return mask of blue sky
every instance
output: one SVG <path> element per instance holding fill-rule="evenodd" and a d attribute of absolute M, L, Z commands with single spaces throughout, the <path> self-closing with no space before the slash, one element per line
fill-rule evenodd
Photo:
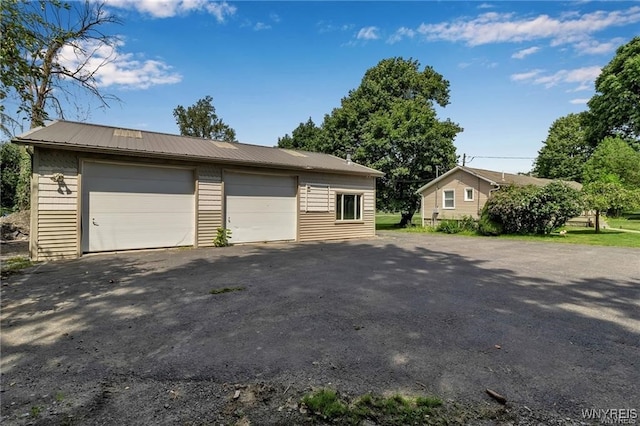
<path fill-rule="evenodd" d="M 107 29 L 121 38 L 112 58 L 116 59 L 97 74 L 102 91 L 120 97 L 108 110 L 93 109 L 81 119 L 96 123 L 171 133 L 179 133 L 172 112 L 177 105 L 188 106 L 210 94 L 219 116 L 236 130 L 239 142 L 274 146 L 279 138 L 310 117 L 318 124 L 340 103 L 341 98 L 357 87 L 366 70 L 385 58 L 398 56 L 420 60 L 422 67 L 429 65 L 450 81 L 451 103 L 438 114 L 460 124 L 465 129 L 455 140 L 458 155 L 473 157 L 468 166 L 511 172 L 529 172 L 533 160 L 489 159 L 480 157 L 535 157 L 554 119 L 586 109 L 586 102 L 593 94 L 593 84 L 602 67 L 612 59 L 616 48 L 640 33 L 640 2 L 483 1 L 401 2 L 212 2 L 201 0 L 107 0 L 108 10 L 122 18 L 123 24 Z M 67 119 L 77 119 L 70 110 Z"/>

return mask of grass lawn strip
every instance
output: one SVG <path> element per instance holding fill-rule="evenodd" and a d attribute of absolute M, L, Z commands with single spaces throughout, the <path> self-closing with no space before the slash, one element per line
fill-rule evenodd
<path fill-rule="evenodd" d="M 450 403 L 445 405 L 441 399 L 431 396 L 408 396 L 396 394 L 387 397 L 369 393 L 352 399 L 348 399 L 332 389 L 320 389 L 305 395 L 301 401 L 301 406 L 305 408 L 306 414 L 314 418 L 339 424 L 358 425 L 362 424 L 366 421 L 387 425 L 408 425 L 412 424 L 431 425 L 464 424 L 474 420 L 509 420 L 513 417 L 509 409 L 503 406 L 495 405 L 489 405 L 481 407 L 467 407 Z"/>

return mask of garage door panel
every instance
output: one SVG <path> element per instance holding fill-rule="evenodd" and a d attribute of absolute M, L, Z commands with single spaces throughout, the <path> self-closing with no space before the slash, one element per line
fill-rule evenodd
<path fill-rule="evenodd" d="M 174 213 L 193 213 L 193 207 L 189 204 L 193 201 L 193 196 L 187 195 L 144 194 L 112 192 L 93 192 L 89 194 L 91 210 L 92 214 L 109 213 L 121 213 L 125 212 L 134 213 L 146 213 L 161 212 L 165 210 L 169 202 L 175 205 L 170 210 Z M 124 210 L 122 204 L 126 204 L 128 209 Z"/>
<path fill-rule="evenodd" d="M 104 192 L 137 193 L 188 194 L 193 194 L 195 184 L 192 171 L 187 169 L 163 168 L 144 166 L 117 165 L 111 164 L 91 163 L 83 172 L 84 179 L 91 181 L 91 191 Z"/>
<path fill-rule="evenodd" d="M 192 170 L 153 166 L 124 165 L 103 163 L 86 163 L 83 169 L 83 251 L 102 251 L 180 246 L 195 244 L 195 182 Z"/>
<path fill-rule="evenodd" d="M 297 189 L 295 178 L 284 176 L 250 175 L 227 173 L 225 177 L 226 208 L 227 216 L 227 228 L 231 230 L 231 242 L 252 242 L 290 240 L 296 240 L 296 193 Z"/>

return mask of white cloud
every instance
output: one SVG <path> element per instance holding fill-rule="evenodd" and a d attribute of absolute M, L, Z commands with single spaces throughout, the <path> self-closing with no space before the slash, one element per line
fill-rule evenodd
<path fill-rule="evenodd" d="M 416 30 L 428 40 L 441 40 L 455 42 L 464 42 L 471 46 L 494 43 L 511 42 L 522 42 L 543 39 L 550 39 L 553 46 L 577 43 L 589 39 L 590 34 L 612 27 L 630 25 L 640 22 L 640 6 L 634 6 L 625 10 L 609 11 L 600 11 L 584 14 L 571 13 L 555 18 L 545 15 L 518 18 L 512 13 L 500 13 L 492 12 L 484 13 L 472 19 L 464 18 L 458 19 L 452 22 L 444 22 L 433 24 L 421 24 Z"/>
<path fill-rule="evenodd" d="M 229 4 L 225 1 L 219 2 L 213 2 L 206 0 L 106 0 L 106 4 L 112 7 L 132 10 L 136 10 L 141 13 L 150 15 L 155 18 L 167 18 L 192 12 L 206 12 L 214 16 L 218 22 L 224 22 L 227 17 L 234 15 L 237 9 L 235 6 Z"/>
<path fill-rule="evenodd" d="M 490 9 L 496 7 L 492 5 L 487 3 L 483 3 L 477 6 L 478 9 Z"/>
<path fill-rule="evenodd" d="M 361 40 L 374 40 L 379 39 L 378 30 L 378 28 L 374 26 L 370 26 L 368 27 L 364 27 L 359 30 L 356 39 Z"/>
<path fill-rule="evenodd" d="M 271 25 L 266 24 L 262 22 L 259 22 L 255 24 L 253 28 L 255 32 L 256 31 L 267 30 L 272 28 Z"/>
<path fill-rule="evenodd" d="M 536 70 L 529 71 L 527 72 L 514 74 L 510 77 L 512 81 L 524 81 L 532 79 L 537 76 L 543 71 L 539 69 L 534 69 Z"/>
<path fill-rule="evenodd" d="M 316 25 L 320 34 L 334 32 L 338 31 L 342 32 L 352 30 L 355 26 L 352 24 L 348 24 L 336 25 L 331 22 L 323 21 L 319 21 Z"/>
<path fill-rule="evenodd" d="M 393 44 L 398 42 L 405 38 L 414 38 L 414 37 L 416 33 L 417 32 L 412 29 L 405 27 L 401 27 L 391 36 L 387 39 L 387 43 L 389 44 Z"/>
<path fill-rule="evenodd" d="M 542 85 L 546 88 L 550 88 L 562 84 L 577 84 L 576 88 L 572 92 L 592 89 L 595 80 L 599 75 L 602 69 L 598 66 L 592 66 L 590 67 L 584 67 L 571 70 L 561 70 L 551 74 L 543 74 L 543 71 L 538 69 L 523 73 L 515 74 L 511 75 L 511 80 L 516 81 L 529 82 L 536 85 Z"/>
<path fill-rule="evenodd" d="M 118 50 L 124 46 L 124 42 L 120 41 L 114 46 L 107 46 L 103 44 L 89 43 L 73 46 L 67 45 L 62 48 L 58 58 L 60 64 L 70 70 L 80 69 L 79 76 L 86 76 L 93 74 L 98 87 L 120 86 L 121 88 L 136 89 L 146 89 L 154 85 L 173 84 L 180 82 L 183 78 L 180 74 L 172 71 L 172 67 L 159 60 L 137 60 L 132 53 L 123 53 Z"/>
<path fill-rule="evenodd" d="M 529 48 L 523 49 L 513 54 L 511 57 L 517 59 L 522 59 L 526 57 L 539 51 L 541 47 L 534 46 Z"/>
<path fill-rule="evenodd" d="M 576 98 L 578 99 L 573 99 L 569 101 L 572 104 L 579 105 L 583 104 L 587 104 L 590 99 L 588 98 Z"/>
<path fill-rule="evenodd" d="M 624 38 L 615 38 L 607 42 L 600 42 L 596 40 L 590 39 L 584 40 L 579 42 L 575 44 L 575 48 L 579 53 L 584 54 L 607 54 L 613 52 L 624 42 Z"/>

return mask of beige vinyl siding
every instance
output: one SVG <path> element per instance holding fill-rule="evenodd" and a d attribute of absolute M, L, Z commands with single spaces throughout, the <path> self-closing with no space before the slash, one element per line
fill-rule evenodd
<path fill-rule="evenodd" d="M 375 178 L 369 177 L 334 175 L 326 175 L 310 173 L 299 175 L 299 218 L 298 241 L 304 241 L 357 238 L 367 238 L 375 235 Z M 363 221 L 336 221 L 335 201 L 337 193 L 354 193 L 363 195 Z"/>
<path fill-rule="evenodd" d="M 32 229 L 31 256 L 36 260 L 43 260 L 78 257 L 79 251 L 79 244 L 78 192 L 79 188 L 78 171 L 78 157 L 73 153 L 64 151 L 46 150 L 38 149 L 34 159 L 33 188 L 36 192 L 33 196 L 32 214 L 37 219 L 32 224 Z M 63 174 L 64 179 L 62 183 L 54 182 L 51 178 L 57 173 Z"/>
<path fill-rule="evenodd" d="M 197 245 L 202 247 L 213 246 L 213 242 L 216 237 L 218 227 L 223 227 L 222 206 L 222 193 L 221 170 L 220 168 L 209 166 L 198 167 L 198 198 L 197 221 Z"/>
<path fill-rule="evenodd" d="M 432 216 L 433 210 L 437 208 L 439 212 L 438 219 L 460 219 L 464 216 L 470 216 L 474 218 L 478 218 L 481 211 L 488 198 L 493 187 L 485 180 L 460 170 L 431 187 L 427 188 L 423 193 L 423 206 L 422 213 L 426 223 L 431 220 Z M 447 190 L 454 190 L 455 209 L 444 208 L 444 200 L 443 193 Z M 474 199 L 470 201 L 465 201 L 465 189 L 472 188 L 474 192 Z"/>
<path fill-rule="evenodd" d="M 38 211 L 38 229 L 35 260 L 47 260 L 69 258 L 74 258 L 78 256 L 77 236 L 78 222 L 78 216 L 76 211 L 64 210 L 56 211 L 50 210 Z"/>

